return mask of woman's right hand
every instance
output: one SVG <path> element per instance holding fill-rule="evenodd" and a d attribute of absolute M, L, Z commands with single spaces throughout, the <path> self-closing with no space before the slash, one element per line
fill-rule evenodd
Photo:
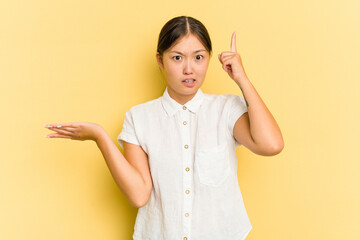
<path fill-rule="evenodd" d="M 103 129 L 101 126 L 95 123 L 85 122 L 71 122 L 73 123 L 54 124 L 50 124 L 45 126 L 45 128 L 49 128 L 47 129 L 57 132 L 48 135 L 45 137 L 52 138 L 68 138 L 74 140 L 79 140 L 83 141 L 86 140 L 90 140 L 97 141 Z"/>

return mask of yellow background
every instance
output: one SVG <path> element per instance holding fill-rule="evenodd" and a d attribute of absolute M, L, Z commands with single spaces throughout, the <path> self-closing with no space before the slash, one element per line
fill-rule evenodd
<path fill-rule="evenodd" d="M 237 149 L 239 160 L 238 177 L 246 208 L 253 227 L 247 240 L 360 239 L 360 165 L 359 161 L 360 85 L 360 0 L 250 1 L 196 1 L 192 0 L 174 1 L 86 1 L 82 0 L 40 1 L 0 0 L 0 109 L 1 113 L 0 166 L 0 239 L 8 240 L 33 239 L 39 240 L 88 239 L 131 239 L 137 209 L 131 206 L 114 182 L 98 148 L 94 142 L 44 138 L 50 131 L 44 128 L 45 124 L 81 121 L 100 123 L 115 141 L 121 129 L 125 113 L 132 106 L 161 96 L 165 87 L 163 78 L 155 60 L 157 38 L 161 28 L 169 18 L 181 15 L 190 15 L 202 21 L 208 29 L 212 39 L 214 53 L 202 90 L 207 93 L 223 94 L 228 93 L 241 95 L 241 91 L 222 69 L 216 56 L 219 52 L 230 50 L 231 32 L 237 31 L 237 47 L 249 78 L 279 124 L 285 140 L 285 148 L 279 155 L 268 157 L 256 155 L 242 146 Z"/>

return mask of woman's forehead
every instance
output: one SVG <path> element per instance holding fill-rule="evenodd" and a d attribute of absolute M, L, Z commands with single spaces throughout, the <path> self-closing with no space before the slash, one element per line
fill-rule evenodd
<path fill-rule="evenodd" d="M 169 52 L 173 51 L 188 52 L 193 52 L 203 50 L 207 51 L 205 47 L 199 39 L 198 37 L 193 34 L 188 34 L 184 36 L 183 36 L 176 40 L 172 46 L 168 49 Z"/>

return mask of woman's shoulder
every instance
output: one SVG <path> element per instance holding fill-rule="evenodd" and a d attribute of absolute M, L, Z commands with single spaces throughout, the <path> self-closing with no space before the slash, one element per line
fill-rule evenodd
<path fill-rule="evenodd" d="M 236 98 L 242 97 L 237 95 L 231 94 L 209 94 L 205 93 L 204 96 L 205 100 L 210 103 L 217 102 L 221 103 L 225 103 L 233 101 Z"/>
<path fill-rule="evenodd" d="M 129 110 L 129 112 L 134 113 L 142 113 L 156 110 L 159 106 L 160 102 L 160 97 L 155 99 L 132 106 Z"/>

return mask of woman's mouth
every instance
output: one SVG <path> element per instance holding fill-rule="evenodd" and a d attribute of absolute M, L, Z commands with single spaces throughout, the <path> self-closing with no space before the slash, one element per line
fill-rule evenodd
<path fill-rule="evenodd" d="M 189 87 L 193 87 L 195 85 L 195 81 L 197 80 L 194 79 L 187 79 L 182 81 L 185 86 Z"/>

